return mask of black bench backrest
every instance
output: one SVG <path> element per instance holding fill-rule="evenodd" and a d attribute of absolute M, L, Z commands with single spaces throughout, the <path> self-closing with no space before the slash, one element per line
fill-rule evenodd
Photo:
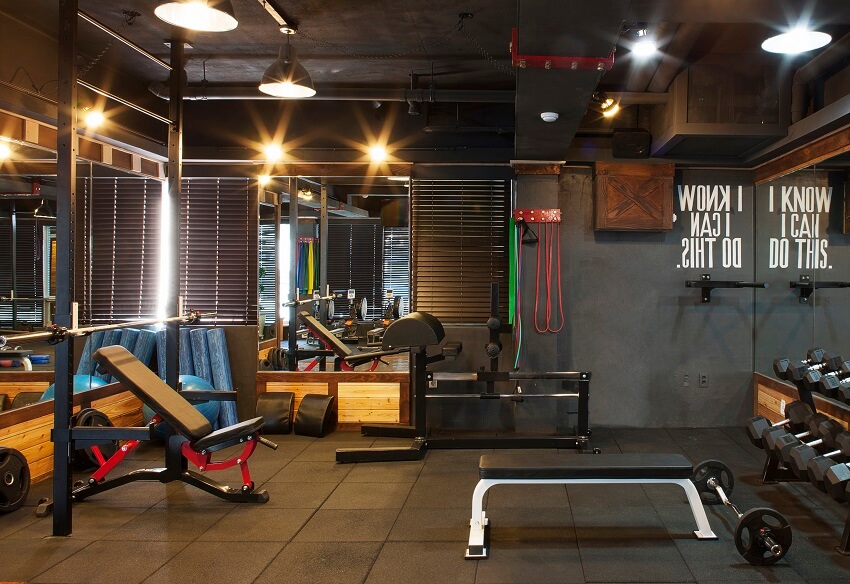
<path fill-rule="evenodd" d="M 119 382 L 158 414 L 180 434 L 187 438 L 191 443 L 211 433 L 213 429 L 209 421 L 184 398 L 176 392 L 125 348 L 119 345 L 101 347 L 93 355 L 93 359 L 108 370 Z"/>
<path fill-rule="evenodd" d="M 312 333 L 326 344 L 338 357 L 345 357 L 351 355 L 352 351 L 316 319 L 308 311 L 300 311 L 299 316 L 306 326 Z"/>

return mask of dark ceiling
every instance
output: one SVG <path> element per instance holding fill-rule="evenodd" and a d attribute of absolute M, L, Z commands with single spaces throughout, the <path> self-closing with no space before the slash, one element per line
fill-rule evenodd
<path fill-rule="evenodd" d="M 717 63 L 754 59 L 778 75 L 789 74 L 818 52 L 791 58 L 764 53 L 759 46 L 766 37 L 803 19 L 837 39 L 850 31 L 850 3 L 846 0 L 795 1 L 773 0 L 606 0 L 580 1 L 532 0 L 361 0 L 275 0 L 268 3 L 299 30 L 291 39 L 319 91 L 313 101 L 342 97 L 357 98 L 359 105 L 398 102 L 391 117 L 411 128 L 423 128 L 432 135 L 416 143 L 423 149 L 495 141 L 500 148 L 513 147 L 515 159 L 562 160 L 576 133 L 588 129 L 587 104 L 594 89 L 627 93 L 623 103 L 653 103 L 648 94 L 666 94 L 676 73 L 690 64 L 707 60 Z M 221 136 L 238 136 L 243 129 L 232 120 L 243 117 L 265 119 L 282 111 L 277 103 L 258 104 L 256 86 L 286 37 L 259 0 L 232 0 L 239 26 L 227 33 L 190 33 L 186 69 L 190 86 L 215 98 L 216 92 L 244 93 L 249 99 L 187 106 L 187 119 L 198 132 L 186 142 L 198 158 L 209 155 L 203 146 L 229 147 Z M 84 21 L 79 22 L 81 66 L 85 79 L 165 112 L 165 102 L 145 90 L 149 83 L 166 81 L 167 72 Z M 152 14 L 158 0 L 79 0 L 80 9 L 166 61 L 170 28 Z M 509 47 L 513 27 L 518 28 L 520 54 L 604 57 L 617 48 L 611 71 L 512 68 Z M 399 98 L 412 82 L 415 88 L 438 91 L 461 90 L 471 92 L 458 102 L 434 105 L 427 121 L 405 119 L 408 105 Z M 31 0 L 12 10 L 1 7 L 13 17 L 55 36 L 58 25 L 58 1 Z M 643 62 L 631 56 L 631 37 L 623 31 L 642 21 L 659 37 L 660 54 Z M 352 117 L 340 102 L 326 102 L 326 106 L 295 106 L 290 116 L 304 124 L 325 118 Z M 538 113 L 557 110 L 561 117 L 557 124 L 543 124 Z M 639 126 L 640 114 L 631 111 L 618 123 Z M 126 17 L 127 11 L 140 13 L 130 24 Z"/>

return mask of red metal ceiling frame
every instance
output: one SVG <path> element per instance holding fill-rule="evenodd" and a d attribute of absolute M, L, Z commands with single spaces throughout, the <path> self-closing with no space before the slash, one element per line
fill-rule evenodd
<path fill-rule="evenodd" d="M 596 70 L 609 70 L 614 66 L 614 49 L 608 57 L 590 57 L 580 56 L 576 57 L 562 56 L 520 55 L 518 51 L 518 28 L 512 28 L 511 53 L 513 67 L 526 68 L 533 67 L 549 69 Z"/>

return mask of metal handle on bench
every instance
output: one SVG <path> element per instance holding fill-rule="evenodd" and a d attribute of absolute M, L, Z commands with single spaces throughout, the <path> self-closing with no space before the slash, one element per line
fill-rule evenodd
<path fill-rule="evenodd" d="M 258 442 L 274 450 L 278 450 L 278 444 L 275 443 L 261 436 L 258 436 Z"/>

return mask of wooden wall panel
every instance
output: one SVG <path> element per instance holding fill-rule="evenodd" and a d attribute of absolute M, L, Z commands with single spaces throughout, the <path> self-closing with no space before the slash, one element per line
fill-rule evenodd
<path fill-rule="evenodd" d="M 389 423 L 399 423 L 399 384 L 361 383 L 340 383 L 338 388 L 339 423 L 370 423 L 374 422 Z"/>
<path fill-rule="evenodd" d="M 774 423 L 784 419 L 784 406 L 798 399 L 798 394 L 795 387 L 756 372 L 754 376 L 754 411 L 756 415 L 762 415 Z M 850 408 L 846 405 L 818 394 L 813 394 L 813 400 L 818 411 L 826 414 L 850 429 Z"/>
<path fill-rule="evenodd" d="M 594 188 L 595 230 L 626 231 L 668 231 L 672 229 L 674 164 L 649 164 L 597 162 L 595 166 Z"/>

